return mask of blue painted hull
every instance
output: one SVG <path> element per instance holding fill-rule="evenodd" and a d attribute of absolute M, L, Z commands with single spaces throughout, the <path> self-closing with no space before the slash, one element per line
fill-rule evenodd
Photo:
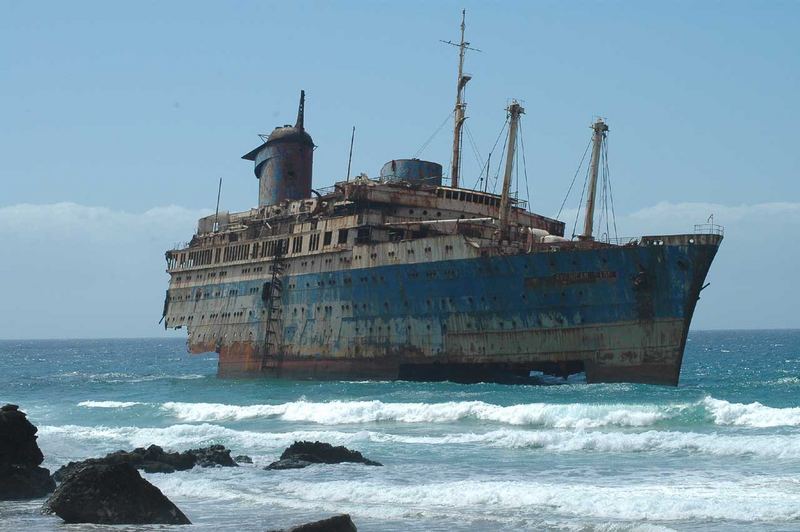
<path fill-rule="evenodd" d="M 371 378 L 475 381 L 523 379 L 532 369 L 561 374 L 585 370 L 589 382 L 625 381 L 677 385 L 687 332 L 701 288 L 722 237 L 712 235 L 679 235 L 638 245 L 534 251 L 527 253 L 344 269 L 337 271 L 287 274 L 281 298 L 280 349 L 268 349 L 264 278 L 202 286 L 183 310 L 193 318 L 189 326 L 191 350 L 220 352 L 220 375 L 263 373 L 288 378 Z M 227 322 L 210 309 L 223 309 Z M 204 298 L 210 291 L 220 297 Z"/>

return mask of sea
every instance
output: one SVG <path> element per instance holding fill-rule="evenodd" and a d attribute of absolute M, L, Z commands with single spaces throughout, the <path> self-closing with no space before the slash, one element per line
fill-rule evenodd
<path fill-rule="evenodd" d="M 360 531 L 550 530 L 557 531 L 667 531 L 800 530 L 800 330 L 767 331 L 695 331 L 690 333 L 679 387 L 622 384 L 587 384 L 581 375 L 563 379 L 542 377 L 538 385 L 518 385 L 349 381 L 332 382 L 217 379 L 215 355 L 187 355 L 184 339 L 0 341 L 0 403 L 17 403 L 38 428 L 38 441 L 51 471 L 68 462 L 153 444 L 177 451 L 220 443 L 254 461 L 234 468 L 200 468 L 169 474 L 143 474 L 188 515 L 194 525 L 187 530 L 230 531 L 275 529 L 348 512 Z M 270 471 L 262 469 L 295 440 L 317 440 L 358 450 L 384 467 L 354 464 L 316 465 L 300 470 Z M 17 531 L 142 530 L 149 527 L 65 526 L 58 517 L 41 514 L 42 500 L 0 503 L 0 529 Z"/>

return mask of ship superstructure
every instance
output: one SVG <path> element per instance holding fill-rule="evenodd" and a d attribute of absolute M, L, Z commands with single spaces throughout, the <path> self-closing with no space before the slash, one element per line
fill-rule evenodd
<path fill-rule="evenodd" d="M 589 383 L 618 381 L 677 384 L 689 324 L 707 272 L 722 239 L 721 228 L 709 226 L 684 235 L 646 236 L 622 244 L 595 240 L 592 227 L 599 158 L 608 127 L 601 119 L 593 124 L 593 145 L 584 232 L 575 239 L 564 238 L 564 222 L 530 212 L 526 203 L 510 195 L 517 125 L 524 110 L 514 101 L 508 108 L 508 151 L 501 195 L 445 185 L 440 164 L 416 159 L 395 159 L 385 164 L 377 178 L 359 177 L 338 182 L 327 190 L 312 191 L 313 142 L 304 125 L 304 98 L 302 94 L 296 124 L 276 128 L 263 143 L 243 157 L 254 162 L 259 188 L 259 207 L 240 213 L 220 212 L 201 219 L 190 243 L 166 253 L 170 282 L 163 311 L 166 328 L 187 328 L 190 352 L 219 352 L 219 375 L 266 375 L 285 378 L 451 380 L 464 382 L 525 380 L 533 370 L 562 376 L 583 371 Z M 463 105 L 461 91 L 465 83 L 460 63 L 455 120 L 453 169 L 457 172 Z M 462 20 L 461 63 L 465 46 Z"/>

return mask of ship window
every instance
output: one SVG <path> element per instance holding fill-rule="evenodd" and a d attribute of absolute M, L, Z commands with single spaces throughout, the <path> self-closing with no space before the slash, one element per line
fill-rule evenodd
<path fill-rule="evenodd" d="M 409 209 L 409 214 L 414 214 L 414 210 L 413 209 Z"/>
<path fill-rule="evenodd" d="M 323 242 L 323 246 L 328 246 L 331 244 L 332 238 L 332 231 L 326 231 L 324 234 Z"/>
<path fill-rule="evenodd" d="M 309 244 L 308 251 L 314 251 L 318 249 L 319 247 L 319 233 L 314 233 L 309 236 Z"/>
<path fill-rule="evenodd" d="M 338 244 L 345 244 L 347 243 L 349 230 L 347 229 L 340 229 L 338 232 Z"/>
<path fill-rule="evenodd" d="M 301 236 L 297 236 L 299 237 L 293 237 L 292 244 L 292 252 L 294 253 L 298 253 L 302 251 L 303 237 Z"/>
<path fill-rule="evenodd" d="M 370 240 L 370 227 L 359 227 L 357 231 L 356 243 L 368 243 Z"/>

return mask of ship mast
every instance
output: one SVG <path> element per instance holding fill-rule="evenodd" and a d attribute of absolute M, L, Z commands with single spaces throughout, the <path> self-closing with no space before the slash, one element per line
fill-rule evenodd
<path fill-rule="evenodd" d="M 451 185 L 454 189 L 459 187 L 459 179 L 461 159 L 461 147 L 462 127 L 465 120 L 465 111 L 466 105 L 463 100 L 464 89 L 471 76 L 463 73 L 463 68 L 465 53 L 466 49 L 480 51 L 469 47 L 470 42 L 465 42 L 465 10 L 462 10 L 461 35 L 460 43 L 458 44 L 448 41 L 441 41 L 459 48 L 459 60 L 457 84 L 457 95 L 454 113 L 454 133 L 452 153 L 451 178 Z"/>
<path fill-rule="evenodd" d="M 515 154 L 517 133 L 520 115 L 524 114 L 524 110 L 515 99 L 507 109 L 510 116 L 509 131 L 508 135 L 506 161 L 500 207 L 499 219 L 500 229 L 500 240 L 508 239 L 509 235 L 510 199 L 510 192 L 514 160 Z"/>
<path fill-rule="evenodd" d="M 590 164 L 590 173 L 583 234 L 579 236 L 579 240 L 593 240 L 593 224 L 597 181 L 602 145 L 609 127 L 604 123 L 603 118 L 598 118 L 596 122 L 591 126 L 593 130 L 592 145 L 592 152 Z"/>

